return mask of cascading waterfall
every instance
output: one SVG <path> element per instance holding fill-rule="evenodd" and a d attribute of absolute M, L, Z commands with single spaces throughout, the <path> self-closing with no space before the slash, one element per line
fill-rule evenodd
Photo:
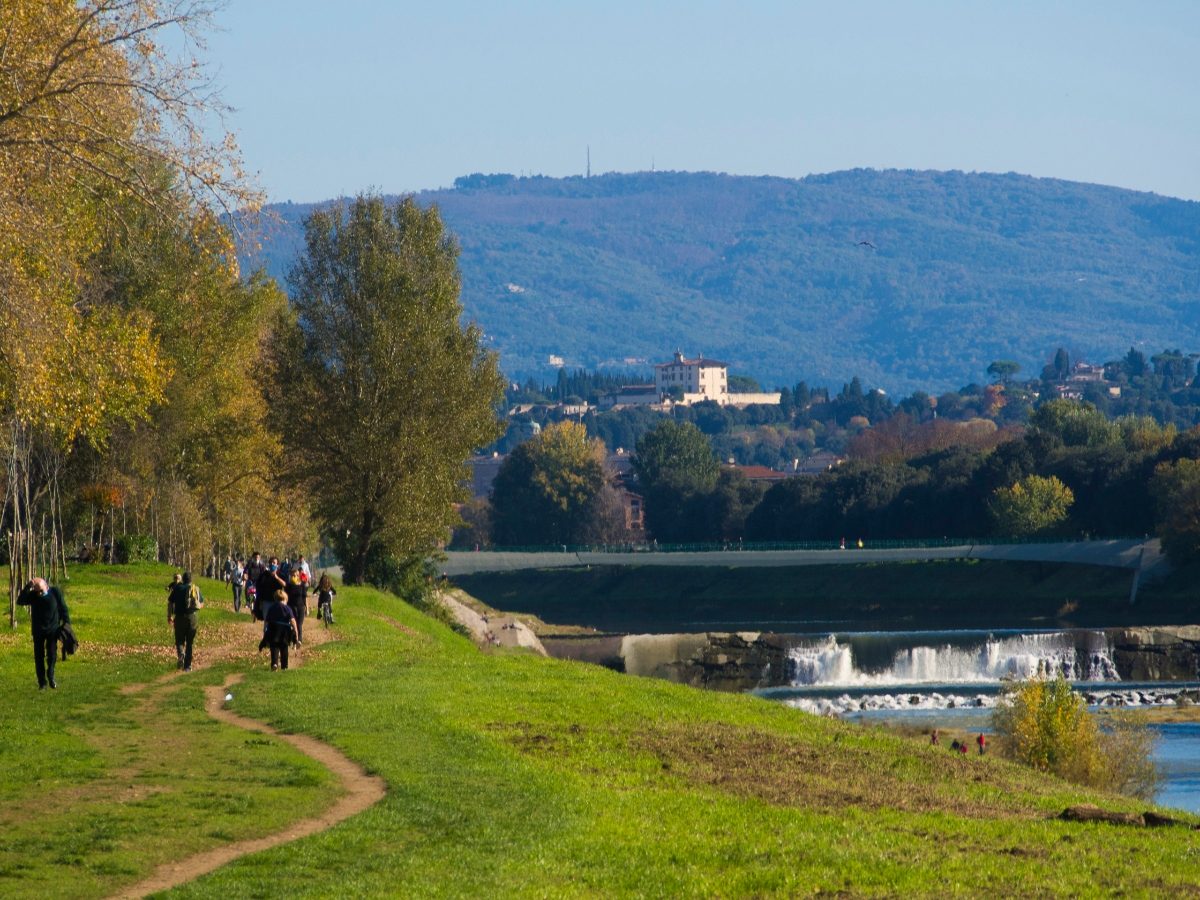
<path fill-rule="evenodd" d="M 956 646 L 949 644 L 915 646 L 898 649 L 887 666 L 880 668 L 861 668 L 856 664 L 852 643 L 840 643 L 834 635 L 820 642 L 792 647 L 788 655 L 792 685 L 799 686 L 859 687 L 918 684 L 993 684 L 1005 678 L 1025 678 L 1041 675 L 1052 677 L 1059 675 L 1073 681 L 1120 681 L 1106 636 L 1101 632 L 1075 634 L 1061 633 L 1023 634 L 997 638 L 989 636 L 974 645 Z"/>

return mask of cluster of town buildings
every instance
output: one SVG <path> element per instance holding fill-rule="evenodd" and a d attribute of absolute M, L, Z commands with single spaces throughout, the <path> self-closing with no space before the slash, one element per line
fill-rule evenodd
<path fill-rule="evenodd" d="M 1071 368 L 1070 374 L 1063 380 L 1054 384 L 1053 388 L 1056 396 L 1061 399 L 1082 400 L 1087 384 L 1106 382 L 1105 370 L 1104 366 L 1092 365 L 1085 362 L 1077 362 Z M 1122 390 L 1120 386 L 1109 384 L 1106 389 L 1110 397 L 1119 398 Z"/>

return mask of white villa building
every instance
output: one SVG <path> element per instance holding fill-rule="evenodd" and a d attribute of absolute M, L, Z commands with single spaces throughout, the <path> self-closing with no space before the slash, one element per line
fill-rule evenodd
<path fill-rule="evenodd" d="M 668 394 L 674 389 L 682 389 L 684 404 L 712 400 L 724 406 L 728 401 L 727 372 L 726 363 L 701 356 L 695 359 L 685 359 L 681 351 L 676 351 L 672 362 L 655 364 L 655 387 L 660 396 Z"/>
<path fill-rule="evenodd" d="M 727 364 L 717 360 L 705 358 L 702 354 L 694 359 L 687 359 L 677 350 L 671 362 L 655 365 L 655 389 L 659 397 L 665 397 L 675 388 L 682 388 L 682 398 L 679 402 L 684 405 L 709 401 L 723 405 L 742 407 L 758 404 L 776 405 L 780 403 L 781 396 L 779 392 L 744 393 L 730 393 L 728 387 Z"/>
<path fill-rule="evenodd" d="M 631 406 L 650 406 L 665 412 L 669 411 L 673 403 L 683 405 L 711 401 L 723 406 L 744 407 L 757 404 L 778 405 L 782 397 L 779 392 L 743 393 L 730 393 L 728 387 L 727 363 L 701 356 L 694 359 L 686 359 L 681 352 L 677 350 L 672 361 L 655 365 L 655 380 L 653 384 L 626 385 L 610 392 L 600 399 L 601 409 L 621 408 Z M 672 402 L 671 395 L 677 388 L 681 396 Z"/>

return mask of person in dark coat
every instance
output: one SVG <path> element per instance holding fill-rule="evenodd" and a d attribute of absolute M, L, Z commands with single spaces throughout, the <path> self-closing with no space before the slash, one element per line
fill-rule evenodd
<path fill-rule="evenodd" d="M 285 590 L 287 598 L 287 603 L 293 614 L 296 626 L 297 644 L 302 644 L 303 638 L 303 623 L 307 613 L 307 585 L 302 583 L 299 572 L 294 570 L 289 577 Z"/>
<path fill-rule="evenodd" d="M 256 581 L 256 603 L 253 612 L 256 619 L 265 621 L 264 614 L 266 608 L 275 596 L 276 591 L 286 589 L 286 582 L 280 575 L 278 571 L 278 557 L 271 557 L 268 564 Z"/>
<path fill-rule="evenodd" d="M 284 590 L 278 590 L 269 601 L 264 612 L 264 634 L 259 646 L 260 651 L 265 646 L 269 647 L 271 652 L 271 670 L 288 669 L 289 646 L 297 640 L 296 620 L 287 602 L 287 596 Z"/>
<path fill-rule="evenodd" d="M 40 689 L 56 689 L 55 671 L 58 635 L 61 626 L 70 622 L 69 612 L 61 591 L 57 586 L 50 586 L 46 580 L 39 577 L 31 580 L 22 590 L 17 599 L 18 605 L 29 606 L 31 615 L 31 629 L 34 646 L 35 671 Z"/>
<path fill-rule="evenodd" d="M 197 611 L 203 607 L 203 598 L 198 587 L 192 583 L 190 572 L 184 572 L 180 583 L 172 585 L 167 604 L 167 616 L 168 626 L 173 624 L 178 668 L 186 672 L 191 672 L 194 642 L 198 629 Z"/>

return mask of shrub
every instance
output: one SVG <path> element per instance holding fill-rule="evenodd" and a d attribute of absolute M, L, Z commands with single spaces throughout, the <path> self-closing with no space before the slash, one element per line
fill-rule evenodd
<path fill-rule="evenodd" d="M 442 622 L 460 633 L 469 636 L 469 632 L 457 620 L 445 605 L 441 603 L 436 587 L 437 569 L 429 559 L 416 556 L 398 557 L 377 547 L 369 554 L 364 577 L 367 582 L 381 589 L 389 591 L 425 614 Z"/>
<path fill-rule="evenodd" d="M 1084 699 L 1073 691 L 1069 683 L 1061 677 L 1054 679 L 1037 678 L 1011 686 L 993 713 L 993 726 L 1013 757 L 1029 766 L 1087 786 L 1145 797 L 1152 796 L 1157 783 L 1157 772 L 1151 759 L 1154 737 L 1146 724 L 1127 715 L 1109 716 L 1102 727 L 1087 709 Z"/>
<path fill-rule="evenodd" d="M 157 543 L 152 535 L 141 534 L 131 534 L 118 537 L 113 546 L 113 562 L 121 564 L 146 561 L 151 562 L 157 560 Z"/>

